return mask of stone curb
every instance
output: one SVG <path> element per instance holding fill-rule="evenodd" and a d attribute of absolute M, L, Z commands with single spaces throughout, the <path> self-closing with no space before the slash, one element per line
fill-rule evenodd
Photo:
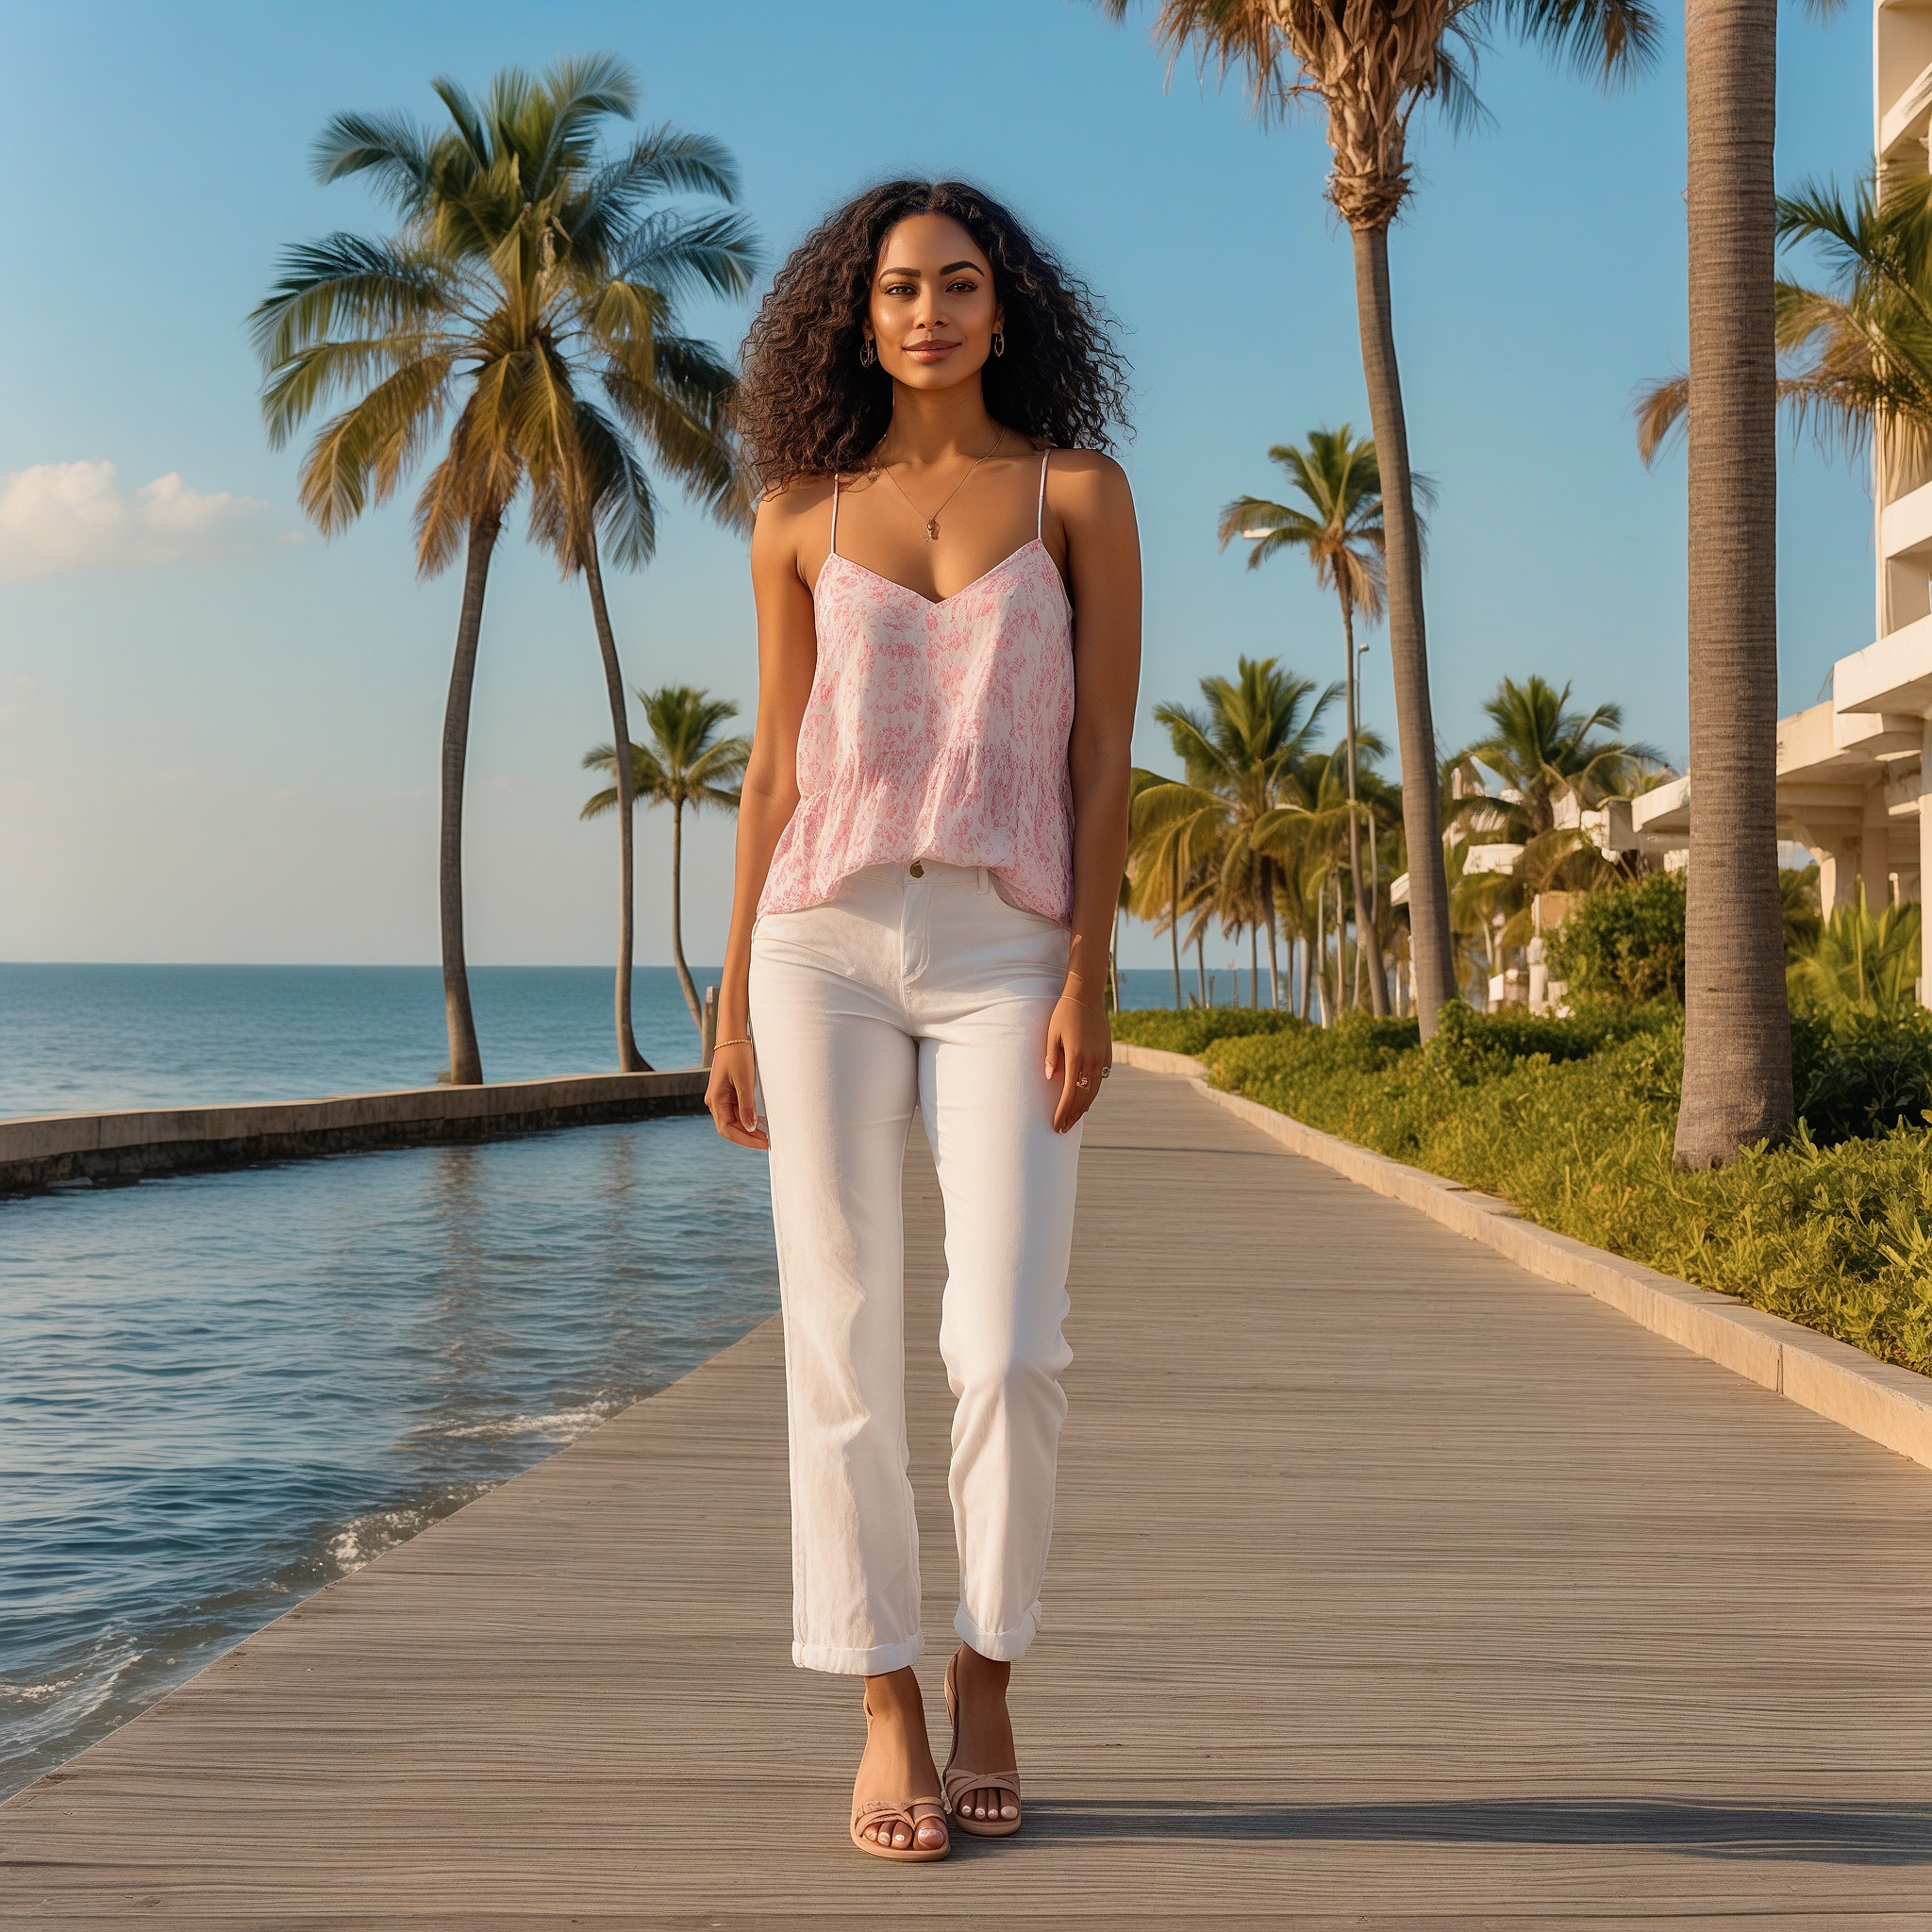
<path fill-rule="evenodd" d="M 695 1069 L 663 1073 L 591 1074 L 469 1087 L 438 1086 L 279 1103 L 42 1115 L 0 1121 L 0 1193 L 32 1191 L 73 1182 L 128 1182 L 150 1175 L 378 1149 L 466 1141 L 571 1126 L 701 1110 L 708 1074 Z"/>
<path fill-rule="evenodd" d="M 1410 1206 L 1466 1238 L 1481 1241 L 1530 1273 L 1583 1290 L 1658 1334 L 1924 1466 L 1932 1467 L 1932 1380 L 1795 1324 L 1524 1220 L 1512 1204 L 1370 1151 L 1208 1084 L 1204 1064 L 1193 1058 L 1116 1041 L 1113 1056 L 1124 1065 L 1192 1080 L 1207 1098 L 1250 1123 L 1296 1154 L 1320 1161 L 1354 1182 Z"/>

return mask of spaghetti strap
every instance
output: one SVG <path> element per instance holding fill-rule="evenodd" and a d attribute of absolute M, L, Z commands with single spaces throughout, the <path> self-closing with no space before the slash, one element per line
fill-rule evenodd
<path fill-rule="evenodd" d="M 1041 457 L 1037 512 L 1036 542 L 1043 539 L 1043 514 L 1048 458 L 1051 450 L 1041 452 Z"/>
<path fill-rule="evenodd" d="M 831 501 L 830 555 L 837 556 L 837 525 L 839 504 L 840 475 L 835 470 L 834 478 L 834 485 Z"/>

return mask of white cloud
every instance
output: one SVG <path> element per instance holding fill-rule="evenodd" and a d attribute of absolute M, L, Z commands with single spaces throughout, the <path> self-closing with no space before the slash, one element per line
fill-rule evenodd
<path fill-rule="evenodd" d="M 130 491 L 119 484 L 111 461 L 40 464 L 0 476 L 0 577 L 15 578 L 131 566 L 162 566 L 222 555 L 259 536 L 260 503 L 226 492 L 205 494 L 189 488 L 178 474 L 170 473 Z"/>

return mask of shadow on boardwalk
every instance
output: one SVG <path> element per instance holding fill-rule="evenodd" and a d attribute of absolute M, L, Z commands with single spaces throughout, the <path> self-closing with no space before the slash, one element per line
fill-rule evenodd
<path fill-rule="evenodd" d="M 1166 1840 L 1550 1845 L 1648 1848 L 1713 1857 L 1932 1866 L 1932 1805 L 1787 1807 L 1643 1800 L 1572 1802 L 1523 1799 L 1341 1806 L 1229 1807 L 1205 1802 L 1130 1805 L 1049 1803 L 1032 1806 L 1028 1822 L 1042 1839 L 1158 1842 Z"/>
<path fill-rule="evenodd" d="M 1123 1926 L 1474 1927 L 1924 1927 L 1932 1837 L 1932 1474 L 1276 1146 L 1178 1081 L 1124 1072 L 1091 1123 L 1074 1269 L 1074 1364 L 1045 1627 L 1014 1689 L 1030 1828 L 933 1867 L 883 1868 L 845 1843 L 844 1811 L 862 1731 L 855 1686 L 791 1670 L 780 1337 L 770 1324 L 680 1383 L 289 1614 L 160 1706 L 0 1810 L 0 1917 L 11 1927 L 540 1927 Z M 910 1447 L 925 1548 L 930 1712 L 954 1607 L 943 1474 L 949 1404 L 933 1346 L 941 1263 L 936 1186 L 917 1137 L 908 1166 Z"/>

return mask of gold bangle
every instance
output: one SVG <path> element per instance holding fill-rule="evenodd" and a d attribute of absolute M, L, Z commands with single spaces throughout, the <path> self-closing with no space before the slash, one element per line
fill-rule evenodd
<path fill-rule="evenodd" d="M 748 1037 L 714 1042 L 712 1049 L 714 1053 L 724 1048 L 743 1044 L 752 1044 L 752 1040 Z"/>
<path fill-rule="evenodd" d="M 1062 991 L 1056 1003 L 1069 1003 L 1077 1004 L 1093 1010 L 1105 1013 L 1108 1009 L 1105 1001 L 1097 1002 L 1082 999 L 1075 995 Z"/>

